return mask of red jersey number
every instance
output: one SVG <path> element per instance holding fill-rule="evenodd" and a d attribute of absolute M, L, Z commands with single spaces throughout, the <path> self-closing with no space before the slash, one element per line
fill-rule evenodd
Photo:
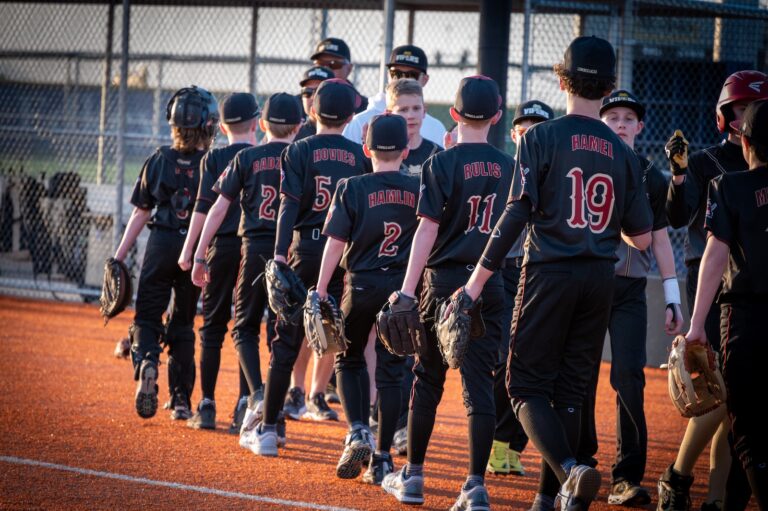
<path fill-rule="evenodd" d="M 467 229 L 465 230 L 465 234 L 470 233 L 476 226 L 482 234 L 489 234 L 491 231 L 491 219 L 493 212 L 493 207 L 496 196 L 496 193 L 483 197 L 479 195 L 470 196 L 467 201 L 470 206 L 469 220 Z M 485 204 L 481 215 L 480 212 L 481 203 Z M 480 219 L 480 225 L 477 224 Z"/>
<path fill-rule="evenodd" d="M 275 187 L 268 185 L 261 185 L 261 195 L 262 199 L 259 208 L 259 218 L 265 220 L 274 221 L 276 218 L 276 212 L 273 207 L 273 203 L 277 196 L 277 191 Z"/>
<path fill-rule="evenodd" d="M 571 214 L 567 222 L 570 227 L 582 229 L 588 227 L 592 233 L 599 234 L 605 230 L 611 218 L 615 200 L 612 178 L 607 174 L 598 173 L 591 176 L 584 184 L 584 174 L 581 168 L 575 167 L 568 172 L 567 177 L 571 179 L 572 190 L 571 199 Z"/>
<path fill-rule="evenodd" d="M 378 257 L 393 257 L 397 255 L 399 248 L 395 243 L 402 233 L 402 228 L 398 223 L 392 222 L 384 222 L 384 239 L 380 245 Z"/>
<path fill-rule="evenodd" d="M 330 189 L 332 181 L 330 176 L 315 176 L 315 199 L 312 208 L 313 211 L 321 212 L 327 209 L 331 201 L 332 195 Z"/>

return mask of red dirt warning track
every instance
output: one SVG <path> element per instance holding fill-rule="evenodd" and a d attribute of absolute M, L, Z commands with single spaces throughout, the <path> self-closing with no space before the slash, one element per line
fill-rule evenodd
<path fill-rule="evenodd" d="M 237 393 L 236 358 L 229 337 L 225 342 L 217 391 L 217 431 L 189 430 L 183 422 L 171 421 L 163 409 L 150 421 L 137 417 L 133 405 L 134 384 L 130 362 L 113 358 L 113 346 L 126 332 L 132 316 L 131 309 L 104 327 L 95 305 L 55 303 L 0 297 L 0 505 L 0 510 L 183 509 L 324 509 L 339 508 L 372 510 L 404 508 L 380 489 L 360 482 L 336 479 L 335 469 L 345 432 L 344 423 L 288 422 L 288 446 L 277 459 L 260 458 L 238 446 L 237 437 L 225 433 Z M 461 400 L 458 373 L 451 371 L 426 461 L 426 509 L 447 509 L 454 502 L 466 470 L 466 420 Z M 649 434 L 649 457 L 644 485 L 654 496 L 657 477 L 674 458 L 686 423 L 675 411 L 666 393 L 666 373 L 648 368 L 646 398 Z M 527 509 L 536 491 L 540 457 L 531 444 L 522 457 L 528 473 L 525 477 L 487 477 L 494 509 Z M 606 504 L 610 466 L 615 446 L 615 400 L 608 383 L 608 365 L 604 364 L 598 394 L 599 467 L 603 474 L 603 488 L 592 510 L 616 509 Z M 697 510 L 704 497 L 708 455 L 704 453 L 697 467 L 692 497 Z M 161 366 L 160 402 L 167 398 L 166 365 Z M 262 366 L 267 367 L 266 351 L 262 343 Z M 405 462 L 403 457 L 395 457 L 396 467 Z M 192 402 L 200 400 L 198 384 Z"/>

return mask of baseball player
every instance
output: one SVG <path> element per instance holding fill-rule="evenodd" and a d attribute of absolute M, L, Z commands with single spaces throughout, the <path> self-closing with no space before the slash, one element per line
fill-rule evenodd
<path fill-rule="evenodd" d="M 427 56 L 421 48 L 411 45 L 396 46 L 392 51 L 388 65 L 390 81 L 406 78 L 415 79 L 423 88 L 429 81 Z M 387 107 L 386 92 L 381 92 L 371 98 L 366 110 L 357 114 L 347 126 L 344 131 L 344 136 L 353 141 L 359 143 L 363 141 L 363 127 L 376 115 L 383 113 Z M 422 137 L 438 145 L 442 143 L 445 132 L 445 128 L 439 120 L 426 113 L 424 108 L 424 116 L 420 131 Z"/>
<path fill-rule="evenodd" d="M 695 304 L 699 268 L 706 241 L 704 226 L 706 207 L 706 192 L 709 181 L 716 176 L 749 169 L 741 151 L 741 136 L 729 124 L 735 120 L 740 120 L 747 105 L 754 100 L 768 97 L 768 77 L 759 71 L 739 71 L 729 76 L 724 82 L 716 108 L 717 125 L 720 132 L 727 136 L 720 144 L 692 153 L 688 159 L 679 157 L 684 153 L 687 157 L 687 143 L 684 138 L 673 135 L 666 147 L 673 176 L 669 186 L 667 201 L 667 214 L 671 227 L 678 228 L 687 225 L 685 256 L 687 269 L 686 292 L 691 315 Z M 711 439 L 709 489 L 705 505 L 708 511 L 716 511 L 714 507 L 724 498 L 726 485 L 739 480 L 738 465 L 732 465 L 738 472 L 729 480 L 730 452 L 727 436 L 729 428 L 726 407 L 723 406 L 705 415 L 690 419 L 675 461 L 659 478 L 659 511 L 686 509 L 695 462 Z M 716 351 L 720 353 L 719 333 L 719 312 L 716 305 L 712 304 L 706 321 L 707 337 Z M 739 492 L 734 489 L 729 492 L 733 498 Z"/>
<path fill-rule="evenodd" d="M 768 117 L 768 100 L 757 100 L 748 106 L 741 120 L 733 120 L 728 126 L 740 133 L 742 152 L 750 171 L 723 174 L 710 181 L 708 202 L 705 215 L 705 227 L 709 233 L 699 272 L 700 277 L 690 329 L 686 335 L 687 342 L 708 343 L 706 325 L 710 304 L 716 295 L 722 277 L 722 289 L 718 300 L 721 310 L 721 341 L 723 353 L 723 376 L 728 390 L 727 406 L 730 417 L 734 449 L 746 473 L 759 508 L 768 510 L 768 449 L 761 415 L 754 405 L 754 392 L 765 385 L 760 365 L 767 354 L 763 316 L 768 304 L 768 276 L 764 263 L 768 258 Z M 731 502 L 730 494 L 726 493 L 724 509 Z"/>
<path fill-rule="evenodd" d="M 608 325 L 613 287 L 615 254 L 621 236 L 633 247 L 644 250 L 651 242 L 651 215 L 641 184 L 641 174 L 635 154 L 599 118 L 601 99 L 610 93 L 615 82 L 615 54 L 609 42 L 596 37 L 580 37 L 571 42 L 561 63 L 554 65 L 561 87 L 567 94 L 567 115 L 529 128 L 518 145 L 513 181 L 506 208 L 464 290 L 473 300 L 479 296 L 487 279 L 493 276 L 524 226 L 528 224 L 524 259 L 513 316 L 507 384 L 513 408 L 528 435 L 562 484 L 559 495 L 561 509 L 586 510 L 600 488 L 600 473 L 592 467 L 577 462 L 574 452 L 578 444 L 582 404 L 594 366 L 600 361 L 605 331 Z M 549 496 L 538 493 L 531 509 L 553 509 L 555 504 Z"/>
<path fill-rule="evenodd" d="M 317 287 L 320 298 L 327 298 L 329 282 L 339 263 L 347 271 L 345 292 L 340 306 L 345 318 L 345 332 L 350 344 L 347 350 L 336 355 L 337 382 L 349 429 L 343 452 L 337 466 L 337 477 L 354 479 L 361 471 L 362 463 L 370 457 L 373 441 L 368 427 L 369 405 L 369 378 L 363 353 L 381 303 L 402 285 L 410 247 L 417 224 L 416 205 L 419 189 L 419 179 L 399 172 L 401 163 L 408 152 L 408 135 L 406 120 L 398 115 L 384 114 L 373 119 L 368 130 L 363 152 L 372 159 L 374 173 L 347 179 L 338 185 L 323 232 L 328 237 L 323 256 Z M 377 339 L 376 350 L 375 384 L 379 394 L 378 441 L 364 481 L 373 484 L 380 484 L 384 476 L 393 470 L 392 458 L 389 454 L 399 414 L 405 358 L 390 354 Z"/>
<path fill-rule="evenodd" d="M 215 390 L 220 364 L 221 350 L 228 323 L 231 318 L 232 294 L 237 278 L 237 271 L 240 261 L 240 239 L 236 236 L 240 210 L 239 205 L 230 209 L 204 257 L 210 272 L 214 277 L 203 289 L 203 325 L 199 332 L 202 349 L 200 360 L 200 377 L 202 398 L 193 417 L 187 421 L 188 426 L 197 429 L 215 429 L 216 419 Z M 256 117 L 259 112 L 255 97 L 247 93 L 235 93 L 223 98 L 220 108 L 220 129 L 228 137 L 229 146 L 212 149 L 203 158 L 200 170 L 200 184 L 190 226 L 178 263 L 182 270 L 189 271 L 192 267 L 192 254 L 209 211 L 216 199 L 216 194 L 211 188 L 238 151 L 255 144 Z M 240 370 L 240 394 L 234 415 L 236 422 L 241 399 L 250 394 L 246 376 Z"/>
<path fill-rule="evenodd" d="M 343 80 L 331 79 L 321 83 L 317 89 L 312 107 L 318 122 L 318 133 L 290 145 L 283 153 L 281 159 L 282 177 L 280 187 L 281 200 L 277 223 L 276 243 L 274 252 L 275 260 L 289 263 L 308 288 L 316 283 L 325 237 L 320 233 L 333 195 L 340 180 L 370 171 L 370 162 L 363 153 L 361 145 L 350 142 L 340 134 L 352 115 L 359 99 L 355 90 Z M 277 325 L 277 334 L 272 344 L 270 363 L 265 390 L 263 421 L 255 431 L 251 448 L 255 453 L 267 456 L 277 456 L 276 422 L 290 383 L 291 372 L 304 337 L 303 325 L 296 325 L 280 320 Z M 338 268 L 327 289 L 339 303 L 343 287 L 342 271 Z M 329 409 L 322 392 L 317 392 L 310 398 L 318 410 Z"/>
<path fill-rule="evenodd" d="M 496 426 L 491 454 L 486 470 L 491 473 L 504 475 L 508 474 L 525 475 L 525 470 L 520 460 L 520 455 L 527 445 L 528 438 L 512 410 L 506 386 L 507 361 L 509 353 L 509 334 L 524 252 L 523 245 L 525 234 L 525 229 L 515 242 L 507 256 L 501 272 L 504 281 L 505 305 L 502 326 L 503 336 L 501 340 L 494 375 L 494 393 L 496 409 Z M 530 100 L 519 104 L 516 108 L 510 131 L 511 140 L 517 145 L 527 130 L 532 126 L 541 122 L 551 120 L 555 117 L 554 112 L 546 103 L 538 100 Z"/>
<path fill-rule="evenodd" d="M 257 147 L 246 148 L 237 153 L 212 188 L 219 196 L 209 214 L 196 251 L 192 277 L 196 286 L 208 286 L 216 276 L 205 258 L 206 248 L 228 215 L 233 201 L 239 197 L 242 209 L 238 232 L 243 241 L 242 256 L 235 291 L 235 322 L 232 334 L 239 356 L 241 368 L 246 375 L 248 384 L 248 409 L 255 411 L 263 397 L 259 350 L 259 333 L 266 302 L 266 293 L 263 286 L 253 284 L 257 277 L 264 269 L 265 261 L 273 254 L 279 201 L 280 155 L 298 132 L 301 110 L 295 97 L 285 93 L 273 94 L 267 101 L 259 125 L 266 134 L 267 142 Z M 240 445 L 249 448 L 251 431 L 241 433 Z"/>
<path fill-rule="evenodd" d="M 335 78 L 343 80 L 354 89 L 354 87 L 349 78 L 354 66 L 351 60 L 351 52 L 346 42 L 338 38 L 329 37 L 319 42 L 315 51 L 310 58 L 316 66 L 324 67 L 332 70 Z M 364 111 L 368 106 L 368 98 L 355 91 L 358 95 L 359 99 L 355 107 L 355 114 Z M 361 140 L 354 141 L 360 145 Z"/>
<path fill-rule="evenodd" d="M 408 463 L 399 471 L 385 476 L 381 486 L 401 503 L 423 504 L 423 464 L 435 421 L 436 409 L 442 397 L 447 368 L 440 353 L 433 326 L 437 304 L 450 297 L 455 288 L 468 278 L 502 208 L 502 196 L 509 191 L 513 163 L 511 157 L 487 143 L 487 135 L 491 125 L 499 122 L 501 99 L 496 81 L 484 76 L 470 76 L 461 81 L 450 116 L 459 124 L 458 144 L 451 149 L 434 155 L 422 167 L 421 192 L 417 210 L 420 220 L 414 239 L 405 278 L 401 290 L 391 295 L 389 301 L 394 304 L 416 303 L 415 291 L 423 273 L 423 288 L 419 308 L 427 335 L 427 351 L 416 362 L 408 425 Z M 500 274 L 495 274 L 484 294 L 481 312 L 485 325 L 485 334 L 469 345 L 461 372 L 468 423 L 469 474 L 453 509 L 487 509 L 489 498 L 484 485 L 484 474 L 493 437 L 495 414 L 493 391 L 493 370 L 497 356 L 503 310 L 503 286 Z"/>
<path fill-rule="evenodd" d="M 303 108 L 306 119 L 301 125 L 299 132 L 296 136 L 295 140 L 300 140 L 316 133 L 316 120 L 313 115 L 311 110 L 314 93 L 318 85 L 323 81 L 327 79 L 334 78 L 334 74 L 331 69 L 320 66 L 314 66 L 306 70 L 300 83 L 301 89 L 300 95 Z"/>
<path fill-rule="evenodd" d="M 122 262 L 146 224 L 151 230 L 146 248 L 138 285 L 134 320 L 129 331 L 132 342 L 131 352 L 135 378 L 138 382 L 135 397 L 136 412 L 143 418 L 152 418 L 157 412 L 158 374 L 159 357 L 163 349 L 160 343 L 161 336 L 169 347 L 168 366 L 172 410 L 170 418 L 179 420 L 191 418 L 190 399 L 194 384 L 195 375 L 193 323 L 199 292 L 192 284 L 189 271 L 183 271 L 177 264 L 189 226 L 199 182 L 200 161 L 213 142 L 219 118 L 218 106 L 215 97 L 204 89 L 193 86 L 177 90 L 166 106 L 166 117 L 171 127 L 172 145 L 159 147 L 145 162 L 134 187 L 131 199 L 134 208 L 114 257 Z M 167 324 L 163 326 L 163 313 L 168 306 L 172 291 L 174 296 Z"/>

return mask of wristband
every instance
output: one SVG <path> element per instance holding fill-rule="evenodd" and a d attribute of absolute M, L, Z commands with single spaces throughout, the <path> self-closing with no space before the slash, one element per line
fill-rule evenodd
<path fill-rule="evenodd" d="M 678 282 L 676 277 L 671 277 L 663 280 L 663 285 L 665 300 L 666 304 L 681 304 L 681 300 L 679 286 Z"/>
<path fill-rule="evenodd" d="M 207 260 L 204 258 L 196 258 L 198 257 L 194 258 L 194 263 L 199 264 L 203 264 L 203 265 L 207 264 Z"/>

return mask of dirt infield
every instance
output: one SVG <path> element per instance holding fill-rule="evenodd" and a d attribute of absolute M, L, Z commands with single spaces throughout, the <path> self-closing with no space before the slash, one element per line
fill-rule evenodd
<path fill-rule="evenodd" d="M 237 446 L 237 437 L 225 433 L 237 393 L 236 357 L 229 338 L 225 343 L 217 392 L 218 420 L 216 432 L 189 430 L 184 423 L 171 421 L 163 409 L 151 421 L 138 418 L 133 407 L 134 384 L 130 362 L 113 358 L 114 343 L 125 334 L 133 313 L 128 311 L 104 328 L 95 306 L 30 301 L 0 296 L 0 509 L 47 509 L 255 509 L 399 509 L 403 507 L 376 487 L 335 478 L 335 468 L 345 432 L 344 423 L 288 422 L 288 445 L 277 459 L 260 458 Z M 447 509 L 454 501 L 466 470 L 466 420 L 460 398 L 458 372 L 451 372 L 426 461 L 426 502 L 422 509 Z M 655 479 L 674 458 L 686 423 L 674 410 L 666 393 L 666 375 L 662 370 L 647 369 L 646 407 L 649 432 L 649 456 L 644 486 L 655 496 Z M 536 491 L 540 457 L 531 444 L 523 455 L 526 477 L 488 477 L 487 482 L 495 509 L 527 509 Z M 615 445 L 615 399 L 608 384 L 608 365 L 603 365 L 598 396 L 599 467 L 603 474 L 603 488 L 593 509 L 607 509 L 608 477 Z M 705 495 L 707 453 L 698 462 L 692 497 L 697 510 Z M 166 365 L 161 366 L 160 402 L 167 397 Z M 192 402 L 200 398 L 197 384 Z M 395 457 L 397 467 L 405 458 Z"/>

